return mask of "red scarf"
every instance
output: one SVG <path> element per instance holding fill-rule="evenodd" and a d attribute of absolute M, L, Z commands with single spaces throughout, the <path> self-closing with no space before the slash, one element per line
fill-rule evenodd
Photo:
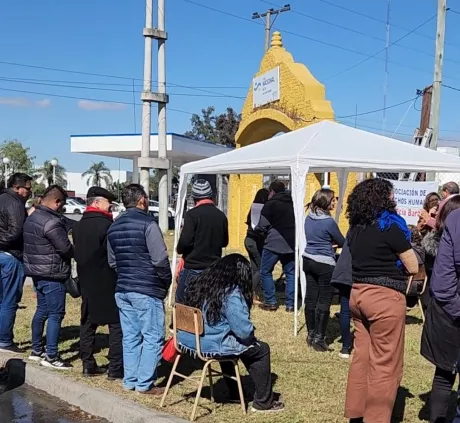
<path fill-rule="evenodd" d="M 201 205 L 208 204 L 214 204 L 214 201 L 211 199 L 205 199 L 198 201 L 195 205 L 195 207 L 197 207 Z"/>
<path fill-rule="evenodd" d="M 92 206 L 87 206 L 85 212 L 95 212 L 100 213 L 108 217 L 112 220 L 113 220 L 113 214 L 110 212 L 105 211 Z"/>

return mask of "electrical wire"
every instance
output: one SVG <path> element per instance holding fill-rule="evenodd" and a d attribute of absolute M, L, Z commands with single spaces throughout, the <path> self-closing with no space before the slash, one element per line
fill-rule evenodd
<path fill-rule="evenodd" d="M 349 48 L 317 39 L 284 29 L 277 26 L 276 29 L 286 34 L 290 35 L 330 47 L 369 58 L 381 61 L 386 61 L 386 59 L 382 58 Z M 184 2 L 209 10 L 245 21 L 253 23 L 258 23 L 258 21 L 236 15 L 232 13 L 206 5 L 197 2 L 193 0 L 181 0 Z M 391 60 L 388 60 L 389 63 L 418 72 L 433 74 L 431 70 L 424 70 L 419 67 L 412 66 Z M 446 75 L 443 76 L 446 79 L 460 80 L 460 78 Z"/>
<path fill-rule="evenodd" d="M 326 81 L 341 75 L 357 67 L 385 51 L 399 42 L 406 38 L 425 25 L 435 18 L 438 15 L 436 14 L 431 17 L 423 22 L 403 36 L 392 42 L 388 46 L 381 49 L 372 55 L 337 73 L 329 77 L 325 78 L 325 82 Z"/>
<path fill-rule="evenodd" d="M 370 15 L 365 14 L 338 4 L 333 3 L 327 0 L 316 0 L 329 5 L 336 8 L 347 11 L 353 14 L 378 22 L 386 25 L 386 21 L 381 19 L 376 18 Z M 435 37 L 422 33 L 417 32 L 416 35 L 422 37 L 435 41 Z M 405 27 L 398 25 L 393 24 L 392 26 L 401 30 L 408 31 L 409 29 Z M 445 44 L 458 48 L 460 48 L 460 45 L 452 43 L 445 42 Z M 459 13 L 458 11 L 453 13 Z"/>
<path fill-rule="evenodd" d="M 291 7 L 290 12 L 297 15 L 337 28 L 371 39 L 382 42 L 386 42 L 386 39 L 382 38 L 345 26 L 337 24 L 333 22 L 316 17 L 297 10 Z M 434 57 L 434 53 L 431 53 L 411 47 L 398 44 L 397 43 L 396 47 L 403 49 L 409 50 L 429 57 Z M 282 6 L 267 0 L 258 0 L 261 2 L 273 6 L 278 7 Z M 447 62 L 451 62 L 456 64 L 460 64 L 460 61 L 456 61 L 448 58 L 443 59 Z"/>
<path fill-rule="evenodd" d="M 132 94 L 133 90 L 117 89 L 111 88 L 89 87 L 84 87 L 75 85 L 57 84 L 41 82 L 37 82 L 22 80 L 18 78 L 6 78 L 0 77 L 0 81 L 16 83 L 25 84 L 29 84 L 45 86 L 67 88 L 76 89 L 91 90 L 100 91 L 117 92 L 128 93 Z M 201 97 L 224 98 L 245 99 L 245 97 L 217 93 L 213 94 L 202 94 L 180 93 L 168 93 L 169 96 Z"/>
<path fill-rule="evenodd" d="M 337 119 L 344 119 L 349 118 L 366 115 L 375 113 L 394 108 L 414 101 L 420 96 L 416 96 L 416 97 L 404 101 L 390 106 L 388 106 L 381 108 L 360 113 L 343 116 L 338 116 Z"/>

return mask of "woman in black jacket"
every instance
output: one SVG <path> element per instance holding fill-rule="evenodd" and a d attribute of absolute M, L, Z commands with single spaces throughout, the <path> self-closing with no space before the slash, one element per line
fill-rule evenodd
<path fill-rule="evenodd" d="M 247 234 L 245 240 L 245 247 L 248 253 L 251 265 L 254 299 L 254 303 L 260 304 L 258 293 L 260 292 L 260 282 L 261 280 L 260 275 L 261 257 L 264 244 L 264 237 L 259 233 L 255 232 L 255 228 L 258 224 L 260 219 L 260 215 L 263 205 L 268 201 L 269 193 L 268 189 L 260 189 L 256 194 L 250 210 L 248 214 L 246 223 L 248 227 Z"/>

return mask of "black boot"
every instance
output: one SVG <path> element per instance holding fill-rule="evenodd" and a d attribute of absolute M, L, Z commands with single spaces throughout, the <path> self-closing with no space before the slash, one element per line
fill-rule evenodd
<path fill-rule="evenodd" d="M 307 345 L 311 347 L 315 336 L 316 328 L 316 310 L 309 310 L 305 309 L 305 316 L 307 328 Z"/>
<path fill-rule="evenodd" d="M 349 420 L 349 423 L 364 423 L 363 420 L 363 418 L 353 418 Z"/>
<path fill-rule="evenodd" d="M 326 338 L 326 331 L 329 319 L 329 311 L 321 310 L 316 310 L 316 333 L 313 341 L 312 346 L 315 350 L 319 352 L 323 352 L 330 351 L 328 346 L 325 340 Z"/>

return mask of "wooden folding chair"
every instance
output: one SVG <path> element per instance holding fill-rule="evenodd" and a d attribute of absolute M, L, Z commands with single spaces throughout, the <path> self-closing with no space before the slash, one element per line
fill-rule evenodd
<path fill-rule="evenodd" d="M 241 378 L 239 371 L 238 358 L 226 358 L 224 357 L 210 358 L 203 356 L 200 343 L 200 337 L 203 333 L 203 319 L 201 311 L 198 309 L 178 304 L 173 305 L 173 334 L 175 347 L 178 353 L 176 358 L 164 393 L 159 407 L 163 407 L 174 376 L 197 383 L 198 388 L 190 420 L 194 421 L 198 404 L 201 396 L 202 389 L 206 375 L 208 376 L 211 398 L 211 402 L 215 411 L 215 406 L 213 384 L 213 377 L 218 376 L 228 377 L 237 383 L 240 398 L 241 408 L 246 415 L 246 406 L 244 400 Z M 196 376 L 186 376 L 177 372 L 178 363 L 184 354 L 177 341 L 177 331 L 180 330 L 195 335 L 196 349 L 196 354 L 199 359 L 205 363 L 200 375 Z M 236 376 L 227 375 L 213 369 L 211 365 L 215 363 L 221 363 L 224 362 L 231 362 L 234 366 Z"/>
<path fill-rule="evenodd" d="M 422 304 L 421 298 L 424 293 L 426 289 L 428 277 L 427 277 L 424 265 L 420 265 L 419 270 L 417 274 L 410 277 L 408 283 L 406 291 L 406 296 L 410 292 L 413 284 L 416 284 L 417 287 L 416 292 L 417 298 L 417 302 L 421 312 L 423 322 L 425 322 L 425 317 Z"/>

